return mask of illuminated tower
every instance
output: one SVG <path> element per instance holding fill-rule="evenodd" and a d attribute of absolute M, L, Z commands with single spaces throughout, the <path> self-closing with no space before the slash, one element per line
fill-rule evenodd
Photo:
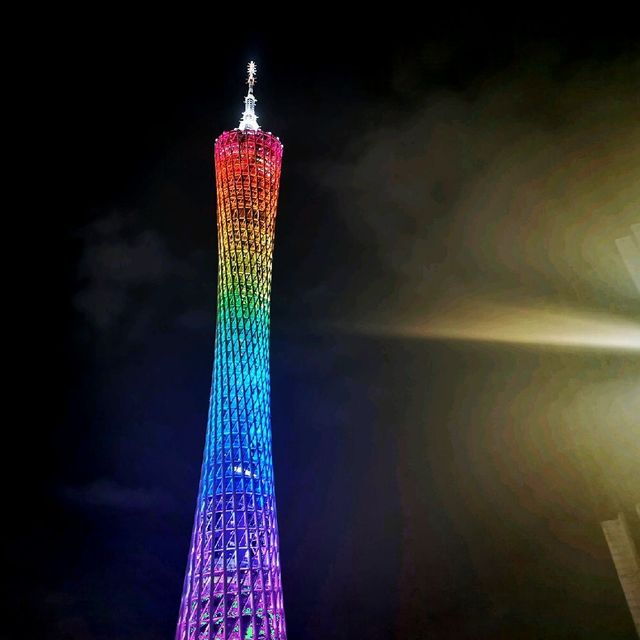
<path fill-rule="evenodd" d="M 283 146 L 276 136 L 260 130 L 255 112 L 255 63 L 248 64 L 248 91 L 239 128 L 224 133 L 215 141 L 218 245 L 219 254 L 215 356 L 207 432 L 196 512 L 176 634 L 176 640 L 234 640 L 267 639 L 286 640 L 271 448 L 269 352 L 270 300 L 274 231 Z"/>

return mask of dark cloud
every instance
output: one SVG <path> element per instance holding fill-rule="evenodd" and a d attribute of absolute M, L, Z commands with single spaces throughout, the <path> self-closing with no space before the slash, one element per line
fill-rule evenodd
<path fill-rule="evenodd" d="M 87 507 L 104 507 L 125 510 L 163 510 L 170 509 L 174 503 L 169 496 L 157 490 L 141 488 L 126 487 L 111 479 L 103 478 L 83 486 L 68 486 L 61 489 L 60 494 L 67 502 Z"/>
<path fill-rule="evenodd" d="M 200 324 L 196 319 L 205 312 L 195 308 L 184 313 L 183 308 L 199 302 L 191 297 L 194 274 L 194 256 L 189 260 L 178 255 L 160 230 L 155 228 L 145 228 L 135 213 L 112 212 L 77 231 L 76 235 L 82 242 L 81 256 L 77 268 L 78 287 L 74 297 L 74 308 L 84 317 L 92 331 L 112 345 L 144 340 L 145 334 L 176 323 L 184 328 L 199 328 Z"/>
<path fill-rule="evenodd" d="M 85 316 L 95 330 L 104 331 L 117 328 L 120 323 L 128 323 L 133 327 L 142 320 L 138 304 L 139 300 L 163 283 L 170 279 L 187 277 L 190 273 L 189 265 L 172 253 L 166 241 L 158 230 L 142 228 L 135 215 L 113 212 L 78 231 L 77 235 L 82 241 L 82 256 L 79 262 L 78 273 L 80 284 L 74 299 L 75 308 Z"/>
<path fill-rule="evenodd" d="M 208 311 L 203 309 L 194 309 L 188 310 L 181 314 L 176 319 L 176 324 L 181 327 L 196 330 L 210 329 L 215 323 L 214 308 Z"/>
<path fill-rule="evenodd" d="M 357 307 L 363 319 L 379 313 L 390 317 L 429 310 L 450 299 L 474 295 L 550 300 L 575 298 L 576 289 L 586 305 L 597 307 L 606 299 L 628 310 L 637 296 L 614 241 L 640 218 L 636 206 L 640 199 L 640 126 L 638 115 L 640 57 L 623 57 L 614 66 L 588 62 L 567 66 L 559 55 L 546 54 L 520 61 L 519 66 L 483 78 L 471 86 L 457 91 L 436 89 L 412 95 L 412 106 L 399 118 L 394 107 L 380 108 L 379 124 L 351 142 L 343 160 L 322 172 L 344 223 L 353 235 L 366 238 L 376 279 L 375 287 L 358 281 Z M 384 310 L 379 306 L 380 277 L 392 286 Z M 424 69 L 413 69 L 409 75 L 415 79 Z"/>

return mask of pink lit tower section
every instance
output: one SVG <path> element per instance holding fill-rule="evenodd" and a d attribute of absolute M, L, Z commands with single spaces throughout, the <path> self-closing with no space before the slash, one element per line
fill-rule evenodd
<path fill-rule="evenodd" d="M 213 375 L 208 422 L 198 498 L 175 640 L 286 640 L 273 473 L 271 436 L 269 350 L 270 300 L 274 233 L 283 146 L 277 137 L 260 129 L 255 112 L 255 63 L 248 64 L 248 91 L 239 128 L 224 133 L 215 141 L 215 167 L 217 192 L 218 264 L 217 316 Z"/>

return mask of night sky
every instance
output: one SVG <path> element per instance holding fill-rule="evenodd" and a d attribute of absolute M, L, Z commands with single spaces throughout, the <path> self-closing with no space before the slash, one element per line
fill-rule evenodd
<path fill-rule="evenodd" d="M 46 201 L 25 238 L 36 236 L 38 267 L 27 284 L 39 310 L 34 334 L 43 346 L 32 356 L 26 423 L 15 428 L 29 449 L 28 462 L 10 488 L 19 510 L 5 529 L 6 639 L 161 640 L 174 634 L 198 486 L 213 354 L 217 257 L 213 141 L 222 131 L 238 126 L 247 60 L 256 59 L 259 123 L 284 141 L 284 159 L 274 258 L 271 352 L 274 455 L 287 627 L 290 640 L 563 639 L 631 640 L 635 632 L 598 522 L 624 510 L 640 535 L 632 507 L 640 500 L 640 324 L 640 294 L 615 243 L 640 222 L 640 46 L 628 17 L 588 28 L 546 16 L 500 24 L 483 15 L 424 23 L 409 13 L 374 27 L 314 16 L 315 8 L 304 5 L 289 31 L 249 18 L 190 15 L 95 15 L 77 30 L 70 23 L 51 33 L 38 84 L 36 139 L 28 150 L 31 187 L 23 196 Z"/>

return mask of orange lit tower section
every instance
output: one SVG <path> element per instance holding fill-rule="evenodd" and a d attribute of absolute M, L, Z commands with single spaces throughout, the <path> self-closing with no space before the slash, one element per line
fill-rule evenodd
<path fill-rule="evenodd" d="M 255 64 L 250 62 L 244 113 L 237 129 L 223 133 L 215 142 L 215 160 L 219 262 L 214 369 L 206 440 L 197 505 L 177 630 L 176 640 L 221 640 L 286 639 L 273 474 L 271 438 L 269 352 L 270 300 L 274 233 L 283 146 L 275 135 L 260 130 L 255 112 Z"/>

